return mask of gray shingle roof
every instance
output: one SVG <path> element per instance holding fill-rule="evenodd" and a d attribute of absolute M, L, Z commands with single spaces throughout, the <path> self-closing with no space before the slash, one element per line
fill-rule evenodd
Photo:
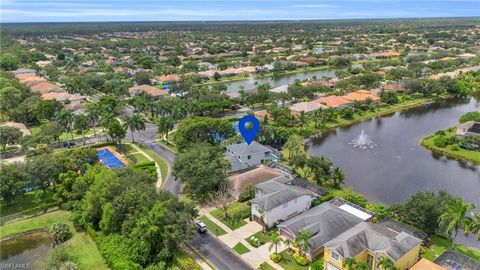
<path fill-rule="evenodd" d="M 325 244 L 326 248 L 334 249 L 344 257 L 354 257 L 364 250 L 368 249 L 374 252 L 382 252 L 388 255 L 392 260 L 396 261 L 417 245 L 421 243 L 421 240 L 411 235 L 404 232 L 397 233 L 380 224 L 374 224 L 366 222 L 362 222 L 345 232 Z"/>
<path fill-rule="evenodd" d="M 249 146 L 247 143 L 243 143 L 228 145 L 227 148 L 228 149 L 236 155 L 239 156 L 244 156 L 268 152 L 272 152 L 271 149 L 261 144 L 254 141 Z"/>
<path fill-rule="evenodd" d="M 270 210 L 278 206 L 295 199 L 300 197 L 304 195 L 309 195 L 316 196 L 316 194 L 308 190 L 298 187 L 286 184 L 288 182 L 292 180 L 284 176 L 280 176 L 271 180 L 257 185 L 256 189 L 261 191 L 262 195 L 261 196 L 251 200 L 251 203 L 257 204 L 265 210 Z"/>
<path fill-rule="evenodd" d="M 279 228 L 284 228 L 293 233 L 296 237 L 302 229 L 309 232 L 313 235 L 310 239 L 311 250 L 315 250 L 319 248 L 324 244 L 362 221 L 361 219 L 328 203 L 324 203 L 322 204 L 310 209 L 299 215 L 279 225 Z"/>

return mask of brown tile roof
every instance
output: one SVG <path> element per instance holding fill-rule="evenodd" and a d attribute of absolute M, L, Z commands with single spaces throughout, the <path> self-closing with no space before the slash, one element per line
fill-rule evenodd
<path fill-rule="evenodd" d="M 333 95 L 332 95 L 330 96 L 319 98 L 313 101 L 314 102 L 321 104 L 323 104 L 327 106 L 335 108 L 350 104 L 352 102 L 341 97 Z"/>
<path fill-rule="evenodd" d="M 424 258 L 423 258 L 410 268 L 410 270 L 447 270 L 447 269 L 439 265 L 428 260 Z"/>
<path fill-rule="evenodd" d="M 386 91 L 398 92 L 405 91 L 405 85 L 402 83 L 389 83 L 382 86 L 382 89 Z"/>
<path fill-rule="evenodd" d="M 368 99 L 369 98 L 373 100 L 374 101 L 380 100 L 381 99 L 377 96 L 370 93 L 370 91 L 364 90 L 359 90 L 359 91 L 348 93 L 347 95 L 341 96 L 345 99 L 353 102 L 353 101 L 357 100 L 358 101 L 364 101 Z"/>
<path fill-rule="evenodd" d="M 41 94 L 51 92 L 61 92 L 65 91 L 63 90 L 58 86 L 54 84 L 47 82 L 42 82 L 38 84 L 33 85 L 35 86 L 30 87 L 30 89 L 32 92 L 41 93 Z"/>
<path fill-rule="evenodd" d="M 164 75 L 156 77 L 156 80 L 162 82 L 176 82 L 181 80 L 179 75 L 171 74 L 167 75 Z"/>
<path fill-rule="evenodd" d="M 245 187 L 249 184 L 255 185 L 272 179 L 284 175 L 279 171 L 275 170 L 262 165 L 258 168 L 241 173 L 230 176 L 228 179 L 234 189 L 236 193 L 241 193 L 245 191 Z"/>
<path fill-rule="evenodd" d="M 140 92 L 142 91 L 152 96 L 165 96 L 169 94 L 168 91 L 155 87 L 149 85 L 143 84 L 144 85 L 140 85 L 134 86 L 130 88 L 129 89 L 130 92 Z"/>

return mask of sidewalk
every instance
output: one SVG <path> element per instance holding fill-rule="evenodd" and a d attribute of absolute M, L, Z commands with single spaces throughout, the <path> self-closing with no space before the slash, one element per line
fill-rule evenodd
<path fill-rule="evenodd" d="M 200 215 L 204 215 L 213 222 L 227 232 L 227 233 L 218 237 L 217 238 L 230 248 L 233 249 L 233 247 L 239 243 L 241 243 L 251 251 L 241 255 L 239 255 L 257 269 L 262 263 L 266 262 L 276 269 L 283 270 L 284 268 L 272 261 L 270 257 L 271 252 L 268 247 L 269 247 L 270 243 L 266 243 L 258 248 L 254 247 L 249 243 L 245 239 L 262 230 L 262 226 L 256 222 L 245 219 L 247 224 L 235 230 L 231 229 L 209 213 L 215 208 L 204 208 L 199 210 Z M 278 248 L 279 253 L 288 248 L 283 243 L 279 243 Z"/>

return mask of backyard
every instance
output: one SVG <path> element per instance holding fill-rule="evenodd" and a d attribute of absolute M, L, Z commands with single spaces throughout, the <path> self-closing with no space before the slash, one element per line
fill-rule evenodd
<path fill-rule="evenodd" d="M 448 249 L 452 247 L 451 240 L 438 236 L 431 236 L 430 239 L 432 243 L 431 247 L 428 249 L 422 249 L 421 254 L 422 257 L 427 259 L 431 261 L 435 260 L 435 259 Z M 480 260 L 480 250 L 475 251 L 474 249 L 466 247 L 462 245 L 457 244 L 453 249 L 461 253 L 477 260 Z"/>
<path fill-rule="evenodd" d="M 460 147 L 456 144 L 450 144 L 443 147 L 438 146 L 435 142 L 442 138 L 447 138 L 451 137 L 455 135 L 455 128 L 452 128 L 444 130 L 444 135 L 435 134 L 428 136 L 423 139 L 421 145 L 434 152 L 441 153 L 449 157 L 461 160 L 467 160 L 471 161 L 476 164 L 480 164 L 480 152 L 476 151 L 467 150 Z"/>

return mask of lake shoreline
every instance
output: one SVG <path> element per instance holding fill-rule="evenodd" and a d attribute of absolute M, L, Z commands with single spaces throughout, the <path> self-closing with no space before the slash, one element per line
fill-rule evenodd
<path fill-rule="evenodd" d="M 431 134 L 421 139 L 420 144 L 422 146 L 427 149 L 436 154 L 439 154 L 448 158 L 449 158 L 460 161 L 473 164 L 474 165 L 480 165 L 480 162 L 469 158 L 462 155 L 461 154 L 453 153 L 452 150 L 447 149 L 446 147 L 444 148 L 437 147 L 433 145 L 429 145 L 426 141 L 436 136 L 435 134 Z"/>

